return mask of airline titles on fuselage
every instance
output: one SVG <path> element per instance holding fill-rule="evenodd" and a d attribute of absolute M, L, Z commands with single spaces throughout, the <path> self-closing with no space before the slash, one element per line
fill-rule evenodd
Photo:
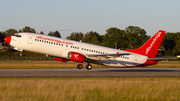
<path fill-rule="evenodd" d="M 64 41 L 62 41 L 50 38 L 47 38 L 40 36 L 35 37 L 38 39 L 49 41 L 53 41 L 57 43 L 61 43 L 69 45 L 73 45 L 73 43 Z"/>

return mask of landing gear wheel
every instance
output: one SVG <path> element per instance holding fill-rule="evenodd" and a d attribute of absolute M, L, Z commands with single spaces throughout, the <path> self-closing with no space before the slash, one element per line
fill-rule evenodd
<path fill-rule="evenodd" d="M 86 68 L 87 70 L 91 70 L 92 69 L 92 65 L 88 64 L 87 63 Z"/>
<path fill-rule="evenodd" d="M 83 67 L 83 65 L 82 64 L 78 64 L 77 67 L 78 69 L 82 69 Z"/>
<path fill-rule="evenodd" d="M 20 53 L 19 56 L 22 56 L 22 53 Z"/>

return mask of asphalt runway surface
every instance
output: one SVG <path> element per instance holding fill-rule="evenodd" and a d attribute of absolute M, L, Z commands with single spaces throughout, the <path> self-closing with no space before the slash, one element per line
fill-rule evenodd
<path fill-rule="evenodd" d="M 92 70 L 86 70 L 85 68 L 81 69 L 72 68 L 70 69 L 0 69 L 0 77 L 180 77 L 180 68 L 92 68 Z"/>

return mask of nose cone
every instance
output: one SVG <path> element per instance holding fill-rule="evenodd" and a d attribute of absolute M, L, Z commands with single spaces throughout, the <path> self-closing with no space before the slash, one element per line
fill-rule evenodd
<path fill-rule="evenodd" d="M 11 41 L 11 36 L 7 36 L 9 37 L 5 37 L 4 39 L 5 43 L 6 41 L 9 45 Z"/>

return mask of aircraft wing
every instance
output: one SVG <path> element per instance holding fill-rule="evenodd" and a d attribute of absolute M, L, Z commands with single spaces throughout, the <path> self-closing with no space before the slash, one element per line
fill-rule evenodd
<path fill-rule="evenodd" d="M 107 60 L 107 58 L 111 58 L 115 59 L 117 57 L 124 55 L 130 55 L 130 53 L 121 53 L 117 54 L 88 54 L 84 55 L 86 56 L 86 58 L 94 60 Z"/>
<path fill-rule="evenodd" d="M 157 57 L 153 58 L 148 58 L 148 60 L 151 60 L 160 61 L 172 59 L 176 59 L 176 57 Z"/>

